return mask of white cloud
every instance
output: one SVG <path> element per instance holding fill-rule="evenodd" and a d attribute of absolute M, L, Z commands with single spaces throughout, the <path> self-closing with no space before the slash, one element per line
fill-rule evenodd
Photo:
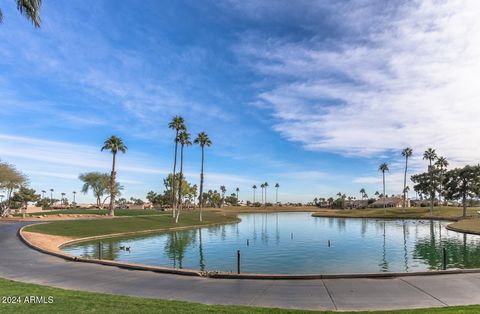
<path fill-rule="evenodd" d="M 423 1 L 409 2 L 394 9 L 388 7 L 388 15 L 383 18 L 378 17 L 379 3 L 376 7 L 349 1 L 349 10 L 335 12 L 335 17 L 341 29 L 349 29 L 350 33 L 334 42 L 326 43 L 315 37 L 300 42 L 282 38 L 266 38 L 259 34 L 248 36 L 238 48 L 239 55 L 250 60 L 251 64 L 257 72 L 273 79 L 272 87 L 258 93 L 258 100 L 268 107 L 275 120 L 273 128 L 289 140 L 301 142 L 306 149 L 318 151 L 334 151 L 342 154 L 368 157 L 400 150 L 409 145 L 418 155 L 428 147 L 433 147 L 455 163 L 475 162 L 480 154 L 480 134 L 476 120 L 480 113 L 480 90 L 477 85 L 480 69 L 480 4 L 477 0 L 465 1 Z M 302 4 L 316 6 L 312 1 Z M 373 18 L 375 23 L 365 23 Z"/>

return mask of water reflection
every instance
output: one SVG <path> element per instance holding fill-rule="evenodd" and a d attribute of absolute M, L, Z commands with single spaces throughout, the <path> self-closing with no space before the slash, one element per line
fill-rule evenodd
<path fill-rule="evenodd" d="M 415 271 L 441 269 L 443 260 L 442 249 L 446 248 L 448 255 L 448 268 L 465 268 L 480 267 L 480 236 L 468 236 L 445 229 L 448 222 L 436 221 L 393 220 L 334 218 L 314 218 L 308 213 L 241 214 L 242 223 L 159 234 L 102 240 L 102 252 L 104 258 L 132 262 L 181 268 L 215 271 L 236 271 L 236 250 L 242 250 L 242 268 L 244 272 L 267 273 L 321 273 L 399 271 Z M 71 254 L 94 258 L 98 257 L 98 241 L 67 246 L 64 250 Z M 119 248 L 126 246 L 131 248 L 130 253 Z M 331 240 L 331 246 L 326 245 Z"/>

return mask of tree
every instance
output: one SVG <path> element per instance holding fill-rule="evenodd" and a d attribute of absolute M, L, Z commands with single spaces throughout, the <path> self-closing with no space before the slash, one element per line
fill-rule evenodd
<path fill-rule="evenodd" d="M 255 197 L 257 186 L 255 185 L 252 186 L 253 192 L 253 203 L 255 203 Z"/>
<path fill-rule="evenodd" d="M 260 186 L 262 190 L 261 189 L 262 193 L 262 205 L 264 202 L 264 193 L 265 185 L 262 183 Z"/>
<path fill-rule="evenodd" d="M 404 185 L 403 189 L 404 191 L 406 187 L 406 183 L 408 164 L 408 159 L 412 156 L 413 152 L 413 151 L 411 148 L 407 147 L 402 152 L 402 156 L 405 157 L 405 164 L 404 181 Z M 407 207 L 406 206 L 406 194 L 407 193 L 403 192 L 403 208 Z"/>
<path fill-rule="evenodd" d="M 269 186 L 267 181 L 266 183 L 265 181 L 264 185 L 265 193 L 265 205 L 267 202 L 267 187 Z"/>
<path fill-rule="evenodd" d="M 278 190 L 280 186 L 277 182 L 275 185 L 276 191 L 276 204 L 278 204 Z"/>
<path fill-rule="evenodd" d="M 76 191 L 74 191 L 72 192 L 73 196 L 73 200 L 72 204 L 75 208 L 77 204 L 76 203 Z"/>
<path fill-rule="evenodd" d="M 411 179 L 414 184 L 414 190 L 421 195 L 422 200 L 424 195 L 432 200 L 436 192 L 436 188 L 440 183 L 441 179 L 441 175 L 438 169 L 432 167 L 429 172 L 422 173 L 418 174 L 412 176 Z M 433 215 L 433 204 L 431 204 L 430 209 L 430 215 Z"/>
<path fill-rule="evenodd" d="M 8 163 L 4 162 L 0 162 L 0 189 L 6 190 L 6 202 L 1 204 L 0 211 L 1 216 L 4 216 L 8 214 L 11 204 L 11 199 L 13 192 L 19 189 L 23 186 L 27 184 L 28 181 L 26 176 L 18 170 L 12 165 Z"/>
<path fill-rule="evenodd" d="M 239 195 L 238 197 L 240 189 L 237 187 L 236 190 L 236 195 L 237 201 L 239 199 Z"/>
<path fill-rule="evenodd" d="M 177 157 L 179 138 L 179 133 L 186 130 L 186 125 L 185 127 L 184 119 L 180 116 L 174 116 L 169 124 L 169 128 L 175 130 L 175 140 L 174 138 L 175 146 L 174 156 L 173 171 L 173 177 L 175 180 L 176 176 L 176 169 Z M 175 190 L 173 190 L 172 193 L 172 217 L 176 217 L 176 196 Z M 175 184 L 173 184 L 174 189 L 175 187 Z"/>
<path fill-rule="evenodd" d="M 230 204 L 228 205 L 234 206 L 238 205 L 238 198 L 236 194 L 234 193 L 230 194 L 232 195 L 226 197 L 225 199 L 225 203 Z"/>
<path fill-rule="evenodd" d="M 109 216 L 114 216 L 115 199 L 116 193 L 116 189 L 115 191 L 116 186 L 115 182 L 116 176 L 116 171 L 115 167 L 116 159 L 116 154 L 119 152 L 126 153 L 128 148 L 124 144 L 122 139 L 114 135 L 113 135 L 105 141 L 104 145 L 101 149 L 101 151 L 107 150 L 112 153 L 112 168 L 110 178 L 110 197 L 109 212 Z"/>
<path fill-rule="evenodd" d="M 34 24 L 35 28 L 39 28 L 40 26 L 41 19 L 40 18 L 40 11 L 42 3 L 42 0 L 16 0 L 17 6 L 18 11 L 28 19 Z M 3 14 L 0 8 L 0 25 L 3 21 Z"/>
<path fill-rule="evenodd" d="M 466 217 L 467 211 L 466 209 L 467 205 L 467 197 L 471 197 L 476 196 L 480 194 L 480 166 L 470 166 L 468 165 L 462 168 L 458 168 L 445 172 L 444 182 L 445 196 L 449 199 L 454 200 L 459 198 L 462 200 L 463 210 L 463 217 Z"/>
<path fill-rule="evenodd" d="M 226 187 L 222 185 L 223 186 L 220 186 L 221 195 L 222 201 L 222 206 L 225 199 Z"/>
<path fill-rule="evenodd" d="M 424 160 L 428 160 L 429 162 L 428 172 L 430 173 L 431 177 L 430 183 L 432 184 L 430 187 L 430 202 L 431 214 L 433 211 L 434 202 L 435 196 L 435 187 L 433 184 L 435 181 L 433 177 L 433 172 L 434 168 L 433 167 L 432 162 L 437 159 L 437 155 L 435 150 L 431 148 L 428 148 L 424 153 L 423 158 Z"/>
<path fill-rule="evenodd" d="M 29 202 L 36 202 L 40 200 L 40 195 L 35 193 L 37 192 L 33 189 L 30 189 L 22 186 L 18 191 L 13 194 L 12 200 L 13 202 L 17 202 L 21 204 L 22 212 L 24 218 L 25 218 L 26 210 Z"/>
<path fill-rule="evenodd" d="M 185 146 L 189 146 L 192 144 L 190 140 L 190 134 L 184 130 L 183 131 L 179 133 L 178 138 L 179 136 L 179 142 L 181 146 L 180 151 L 180 172 L 179 181 L 178 198 L 178 202 L 179 206 L 177 211 L 176 216 L 175 222 L 178 223 L 180 213 L 182 204 L 182 193 L 183 171 L 184 148 Z"/>
<path fill-rule="evenodd" d="M 202 216 L 203 204 L 204 204 L 203 200 L 203 196 L 204 174 L 204 155 L 205 147 L 209 147 L 213 144 L 212 143 L 208 136 L 205 132 L 200 132 L 194 142 L 194 144 L 200 145 L 202 153 L 201 162 L 200 186 L 199 195 L 199 220 L 202 221 Z"/>
<path fill-rule="evenodd" d="M 389 171 L 388 164 L 386 163 L 382 163 L 379 167 L 379 171 L 383 172 L 382 173 L 383 181 L 383 200 L 384 214 L 386 214 L 386 203 L 385 194 L 386 196 L 385 189 L 385 172 Z"/>
<path fill-rule="evenodd" d="M 449 164 L 449 163 L 445 157 L 441 156 L 440 158 L 439 156 L 434 165 L 438 168 L 442 177 L 441 181 L 443 181 L 443 177 Z M 442 182 L 440 182 L 440 184 L 438 188 L 439 194 L 439 199 L 441 202 L 441 196 L 443 195 L 443 191 Z"/>
<path fill-rule="evenodd" d="M 96 199 L 96 203 L 97 207 L 102 207 L 102 199 L 105 194 L 109 191 L 110 180 L 110 176 L 106 173 L 94 172 L 89 172 L 85 173 L 79 175 L 79 179 L 84 183 L 82 187 L 81 192 L 85 194 L 90 190 L 92 191 L 94 196 Z"/>

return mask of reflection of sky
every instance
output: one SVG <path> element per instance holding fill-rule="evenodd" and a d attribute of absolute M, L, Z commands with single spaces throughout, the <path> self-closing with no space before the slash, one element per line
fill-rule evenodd
<path fill-rule="evenodd" d="M 277 213 L 263 214 L 241 214 L 242 223 L 154 235 L 103 240 L 103 254 L 104 258 L 147 264 L 195 269 L 200 269 L 203 263 L 206 270 L 236 271 L 236 251 L 241 250 L 243 272 L 271 273 L 327 273 L 393 271 L 417 271 L 429 269 L 437 269 L 441 267 L 441 250 L 444 245 L 451 253 L 449 267 L 463 267 L 465 258 L 468 267 L 480 266 L 480 237 L 469 235 L 464 239 L 465 235 L 444 229 L 448 222 L 430 221 L 329 218 L 315 218 L 309 213 Z M 71 254 L 96 257 L 98 253 L 98 242 L 73 245 L 65 250 Z M 120 246 L 130 247 L 130 252 L 120 249 Z M 326 245 L 330 239 L 331 246 Z"/>

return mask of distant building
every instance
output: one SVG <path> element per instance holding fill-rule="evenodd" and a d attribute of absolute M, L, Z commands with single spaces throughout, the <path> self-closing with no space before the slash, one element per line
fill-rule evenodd
<path fill-rule="evenodd" d="M 369 205 L 369 207 L 376 208 L 383 208 L 385 203 L 385 207 L 403 207 L 403 198 L 401 197 L 387 197 L 385 198 L 381 198 L 377 200 L 373 203 Z M 407 199 L 407 202 L 406 207 L 410 207 L 410 200 Z"/>

